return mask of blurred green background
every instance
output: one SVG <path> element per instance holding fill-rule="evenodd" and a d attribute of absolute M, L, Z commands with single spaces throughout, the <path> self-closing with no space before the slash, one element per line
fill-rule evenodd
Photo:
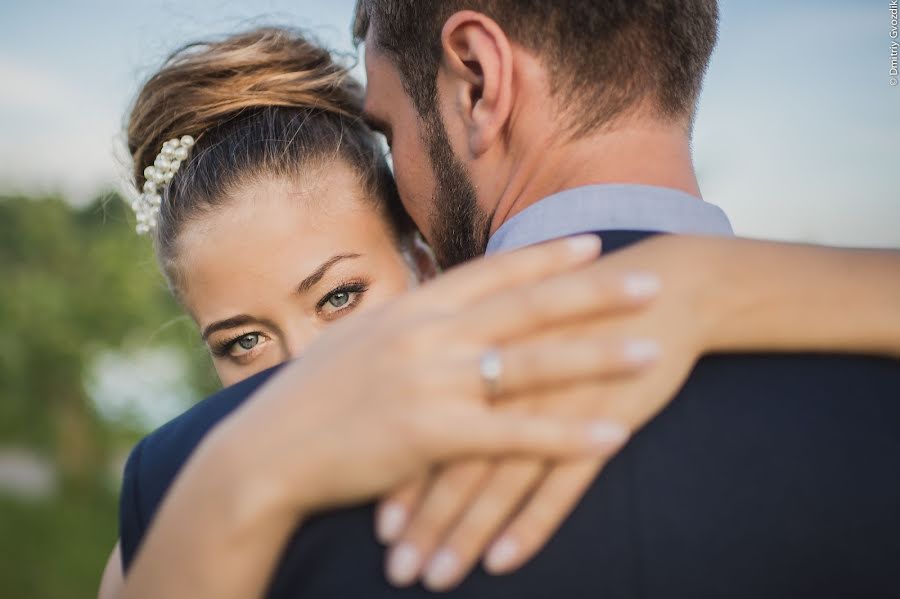
<path fill-rule="evenodd" d="M 0 596 L 12 598 L 72 598 L 95 597 L 102 567 L 117 537 L 117 493 L 123 462 L 136 439 L 217 387 L 217 381 L 193 323 L 180 312 L 157 269 L 149 239 L 135 236 L 129 207 L 115 195 L 107 195 L 77 209 L 59 197 L 0 197 L 0 461 Z"/>

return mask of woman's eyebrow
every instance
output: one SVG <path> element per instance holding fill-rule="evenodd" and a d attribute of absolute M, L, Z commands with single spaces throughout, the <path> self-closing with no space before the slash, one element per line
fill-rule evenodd
<path fill-rule="evenodd" d="M 331 267 L 344 260 L 359 258 L 361 254 L 352 253 L 350 254 L 340 254 L 336 255 L 322 263 L 313 273 L 308 276 L 298 285 L 297 289 L 298 293 L 305 293 L 320 281 Z"/>
<path fill-rule="evenodd" d="M 304 279 L 298 286 L 298 292 L 303 293 L 309 290 L 320 281 L 331 267 L 342 261 L 361 257 L 361 254 L 353 253 L 335 255 L 321 264 L 315 271 Z M 252 316 L 245 314 L 241 314 L 229 318 L 214 322 L 203 329 L 201 337 L 205 343 L 209 336 L 216 332 L 246 325 L 252 323 L 261 322 L 260 320 Z"/>
<path fill-rule="evenodd" d="M 257 320 L 251 316 L 243 314 L 226 319 L 214 322 L 207 326 L 202 332 L 201 338 L 205 343 L 211 334 L 223 330 L 239 327 L 253 322 L 257 322 Z"/>

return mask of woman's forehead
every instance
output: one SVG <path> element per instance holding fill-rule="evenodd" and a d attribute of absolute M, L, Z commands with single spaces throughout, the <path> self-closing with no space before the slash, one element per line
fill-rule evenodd
<path fill-rule="evenodd" d="M 295 186 L 280 184 L 262 184 L 253 188 L 248 188 L 206 219 L 186 228 L 179 243 L 179 269 L 182 281 L 184 302 L 195 315 L 211 302 L 220 303 L 225 295 L 237 301 L 256 298 L 269 293 L 286 293 L 333 256 L 351 254 L 374 257 L 387 252 L 398 253 L 390 230 L 373 202 L 360 201 L 353 191 L 343 193 L 328 185 L 308 200 L 309 187 L 301 191 Z"/>

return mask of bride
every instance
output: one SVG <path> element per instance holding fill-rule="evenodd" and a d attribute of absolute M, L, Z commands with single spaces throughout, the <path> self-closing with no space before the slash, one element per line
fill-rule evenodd
<path fill-rule="evenodd" d="M 105 572 L 100 597 L 145 596 L 240 597 L 263 594 L 286 539 L 311 513 L 383 497 L 434 468 L 471 456 L 521 455 L 555 459 L 610 455 L 670 400 L 698 358 L 711 351 L 829 350 L 900 355 L 900 317 L 887 292 L 900 260 L 891 252 L 853 252 L 728 239 L 660 237 L 595 261 L 601 247 L 595 237 L 580 237 L 479 260 L 443 273 L 402 208 L 381 143 L 361 120 L 362 87 L 324 50 L 293 31 L 265 27 L 176 52 L 142 88 L 129 120 L 128 138 L 141 198 L 134 203 L 138 233 L 151 233 L 160 263 L 175 296 L 195 321 L 223 384 L 228 386 L 297 357 L 293 370 L 269 384 L 290 387 L 294 401 L 254 401 L 235 408 L 199 445 L 149 524 L 124 530 Z M 597 418 L 541 418 L 516 408 L 527 402 L 577 402 L 598 385 L 625 378 L 642 382 L 641 401 Z M 725 276 L 741 263 L 742 277 Z"/>

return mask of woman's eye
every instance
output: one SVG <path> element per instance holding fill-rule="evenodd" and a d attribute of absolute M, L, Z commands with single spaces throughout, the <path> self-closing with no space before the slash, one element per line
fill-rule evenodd
<path fill-rule="evenodd" d="M 261 335 L 258 333 L 252 333 L 242 336 L 234 341 L 231 348 L 231 355 L 238 356 L 251 350 L 259 345 Z"/>
<path fill-rule="evenodd" d="M 350 300 L 350 293 L 346 292 L 339 292 L 331 295 L 328 300 L 328 304 L 336 308 L 341 308 L 345 306 Z"/>
<path fill-rule="evenodd" d="M 324 318 L 336 317 L 354 309 L 356 305 L 360 302 L 367 289 L 366 284 L 353 284 L 336 289 L 321 299 L 317 307 L 319 315 Z"/>

